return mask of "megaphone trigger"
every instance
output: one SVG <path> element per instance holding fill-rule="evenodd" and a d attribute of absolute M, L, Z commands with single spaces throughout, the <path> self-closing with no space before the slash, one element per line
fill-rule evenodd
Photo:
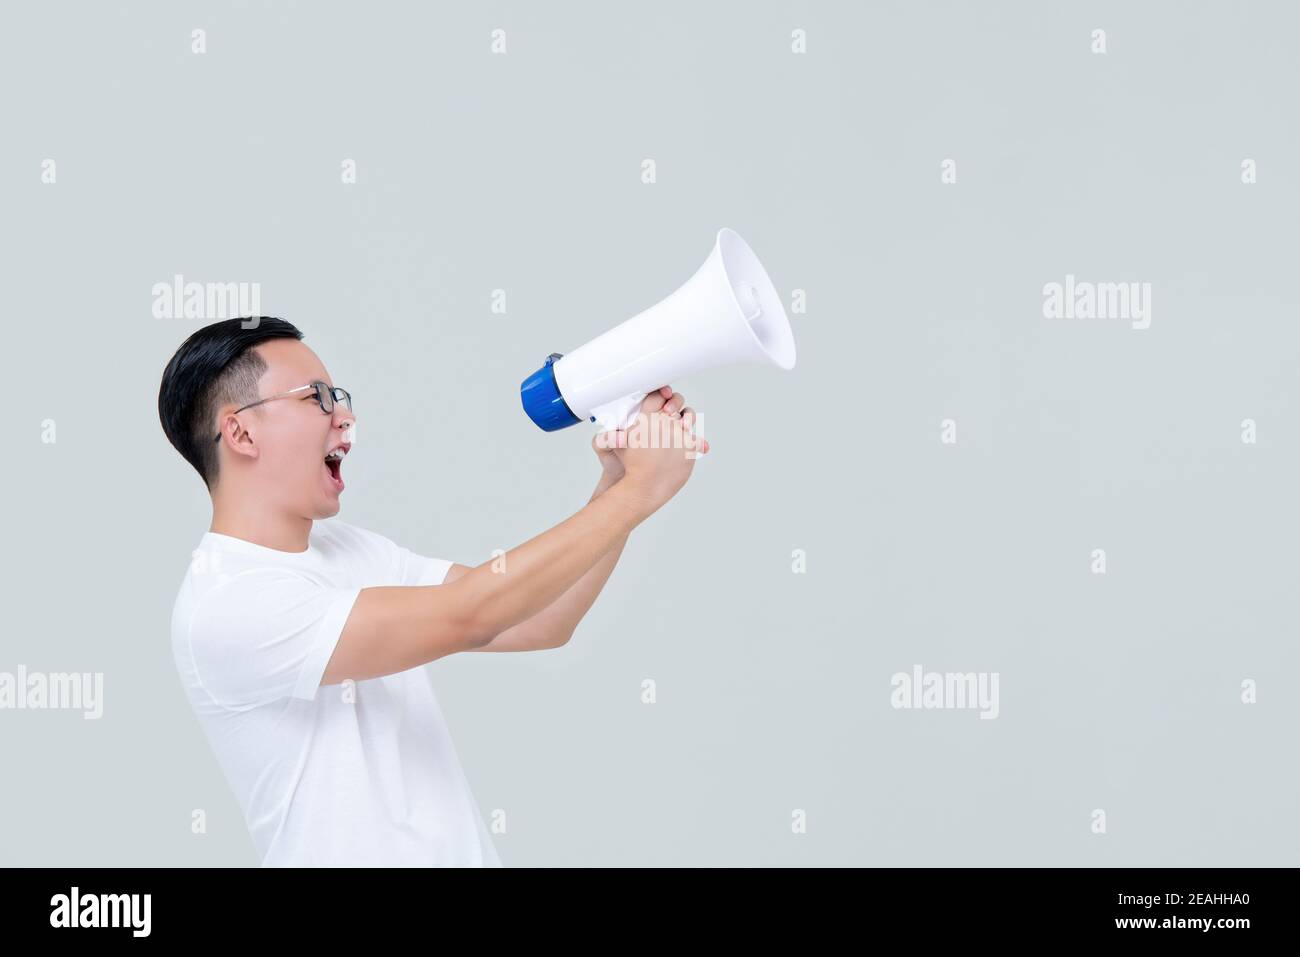
<path fill-rule="evenodd" d="M 598 424 L 603 431 L 625 429 L 631 425 L 647 392 L 637 392 L 614 400 L 592 409 L 590 419 Z"/>

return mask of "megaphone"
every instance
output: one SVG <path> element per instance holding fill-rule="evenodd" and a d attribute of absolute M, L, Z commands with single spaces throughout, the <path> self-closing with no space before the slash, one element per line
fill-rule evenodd
<path fill-rule="evenodd" d="M 547 432 L 558 431 L 588 418 L 605 430 L 626 428 L 633 420 L 641 402 L 649 392 L 700 369 L 738 363 L 765 362 L 789 370 L 797 361 L 793 334 L 779 295 L 752 249 L 733 229 L 722 228 L 706 261 L 691 278 L 668 297 L 566 355 L 552 352 L 543 366 L 522 381 L 520 391 L 523 408 L 534 423 Z"/>

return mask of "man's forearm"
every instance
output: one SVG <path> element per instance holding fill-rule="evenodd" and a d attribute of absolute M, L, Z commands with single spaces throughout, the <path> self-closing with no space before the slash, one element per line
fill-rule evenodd
<path fill-rule="evenodd" d="M 630 530 L 621 536 L 588 572 L 548 607 L 517 627 L 529 627 L 533 634 L 540 636 L 540 647 L 555 646 L 566 642 L 603 589 L 619 559 L 630 534 Z M 617 482 L 603 474 L 589 501 L 593 502 Z"/>
<path fill-rule="evenodd" d="M 554 615 L 567 616 L 576 612 L 573 625 L 589 607 L 608 577 L 630 531 L 653 511 L 642 494 L 625 483 L 614 483 L 603 489 L 598 486 L 587 506 L 553 528 L 506 552 L 502 559 L 506 574 L 495 573 L 490 561 L 472 569 L 450 586 L 467 595 L 466 603 L 475 610 L 475 625 L 489 638 L 547 610 L 583 579 L 600 583 L 579 589 Z"/>

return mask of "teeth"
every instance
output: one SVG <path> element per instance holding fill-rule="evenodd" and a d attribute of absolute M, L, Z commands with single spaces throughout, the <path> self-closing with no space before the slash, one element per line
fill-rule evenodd
<path fill-rule="evenodd" d="M 345 449 L 341 448 L 338 448 L 327 454 L 326 459 L 331 459 L 340 460 L 347 454 Z"/>

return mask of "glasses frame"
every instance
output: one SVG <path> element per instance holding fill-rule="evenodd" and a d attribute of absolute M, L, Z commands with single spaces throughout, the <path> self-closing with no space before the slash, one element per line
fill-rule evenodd
<path fill-rule="evenodd" d="M 316 380 L 305 385 L 254 401 L 229 414 L 236 414 L 250 408 L 273 400 L 290 396 L 308 389 L 316 389 L 316 399 L 324 414 L 329 415 L 333 413 L 336 402 L 341 399 L 346 404 L 348 411 L 352 411 L 351 395 L 348 391 L 338 387 L 332 387 L 320 380 Z M 325 396 L 329 396 L 330 408 L 325 408 Z M 219 442 L 222 434 L 218 433 L 213 442 Z"/>

